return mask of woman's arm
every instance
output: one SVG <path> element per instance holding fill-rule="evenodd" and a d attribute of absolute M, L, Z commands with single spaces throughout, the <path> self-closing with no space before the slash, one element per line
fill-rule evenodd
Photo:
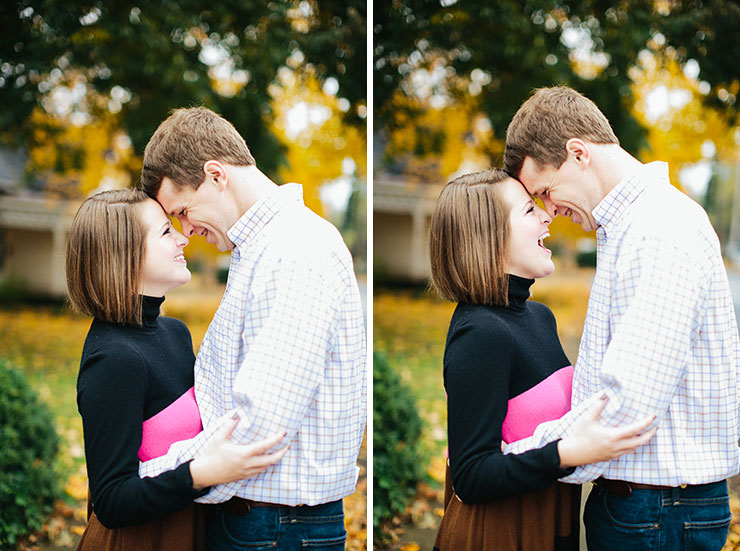
<path fill-rule="evenodd" d="M 211 439 L 206 443 L 202 453 L 189 463 L 194 488 L 201 489 L 238 480 L 246 479 L 262 472 L 272 465 L 278 462 L 284 456 L 288 449 L 288 444 L 273 453 L 268 453 L 269 450 L 279 444 L 286 434 L 285 432 L 249 445 L 242 445 L 231 442 L 231 436 L 239 421 L 239 417 L 234 415 L 220 426 Z"/>
<path fill-rule="evenodd" d="M 480 319 L 457 322 L 449 335 L 445 355 L 445 385 L 448 396 L 448 431 L 450 462 L 454 490 L 464 503 L 476 503 L 500 500 L 546 487 L 573 470 L 561 468 L 557 442 L 516 455 L 504 455 L 501 450 L 502 442 L 502 425 L 508 408 L 510 374 L 516 351 L 505 327 L 501 321 L 491 317 L 482 324 Z"/>
<path fill-rule="evenodd" d="M 655 416 L 649 416 L 637 422 L 621 427 L 604 427 L 599 422 L 599 418 L 608 400 L 607 396 L 603 396 L 586 410 L 582 418 L 574 428 L 573 433 L 558 441 L 558 452 L 560 457 L 561 467 L 566 468 L 610 460 L 632 451 L 646 443 L 657 432 L 657 426 L 648 430 L 649 425 L 655 420 Z"/>
<path fill-rule="evenodd" d="M 136 351 L 121 346 L 100 351 L 87 354 L 82 364 L 78 381 L 78 406 L 83 423 L 86 459 L 93 508 L 102 524 L 110 528 L 114 528 L 146 522 L 185 508 L 191 501 L 205 492 L 194 488 L 189 464 L 184 464 L 159 476 L 143 480 L 138 477 L 138 452 L 141 441 L 145 393 L 146 364 Z"/>

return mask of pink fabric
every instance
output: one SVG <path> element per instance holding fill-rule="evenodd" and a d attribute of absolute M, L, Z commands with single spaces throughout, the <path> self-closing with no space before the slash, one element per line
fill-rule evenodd
<path fill-rule="evenodd" d="M 194 387 L 192 387 L 166 408 L 143 422 L 142 441 L 138 454 L 140 461 L 146 461 L 166 454 L 169 448 L 174 442 L 192 438 L 202 431 L 202 424 L 199 409 L 195 399 Z"/>
<path fill-rule="evenodd" d="M 509 443 L 531 436 L 539 424 L 543 422 L 558 419 L 570 410 L 573 373 L 573 366 L 566 366 L 557 371 L 538 384 L 508 401 L 508 410 L 502 426 L 502 435 L 504 442 Z"/>

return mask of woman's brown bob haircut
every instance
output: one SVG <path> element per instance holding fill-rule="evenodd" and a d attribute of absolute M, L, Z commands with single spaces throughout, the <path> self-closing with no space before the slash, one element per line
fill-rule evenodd
<path fill-rule="evenodd" d="M 109 322 L 127 325 L 142 325 L 142 300 L 140 290 L 145 252 L 146 230 L 141 214 L 141 204 L 150 198 L 141 190 L 117 190 L 98 193 L 85 200 L 77 212 L 70 230 L 66 252 L 66 273 L 68 296 L 72 306 L 82 313 Z"/>
<path fill-rule="evenodd" d="M 561 86 L 537 89 L 530 98 L 525 101 L 514 116 L 507 129 L 504 159 L 505 170 L 515 178 L 519 177 L 525 158 L 530 156 L 540 167 L 551 166 L 558 169 L 566 159 L 566 142 L 575 137 L 594 144 L 620 144 L 605 116 L 592 101 L 569 87 Z"/>
<path fill-rule="evenodd" d="M 209 109 L 202 107 L 175 109 L 170 116 L 160 124 L 145 148 L 141 178 L 141 186 L 149 196 L 156 198 L 164 177 L 170 178 L 177 190 L 186 186 L 196 190 L 205 179 L 204 164 L 211 159 L 235 166 L 248 166 L 255 165 L 255 161 L 244 140 L 231 123 Z"/>
<path fill-rule="evenodd" d="M 506 253 L 509 237 L 509 222 L 510 206 L 503 194 L 504 187 L 499 184 L 511 177 L 499 168 L 458 177 L 446 184 L 439 197 L 431 220 L 430 237 L 431 281 L 433 287 L 442 298 L 456 302 L 484 305 L 508 305 L 508 276 L 506 272 Z"/>

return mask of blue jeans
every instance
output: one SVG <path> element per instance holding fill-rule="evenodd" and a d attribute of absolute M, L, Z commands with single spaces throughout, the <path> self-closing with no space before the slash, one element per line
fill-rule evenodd
<path fill-rule="evenodd" d="M 634 489 L 630 497 L 619 497 L 595 485 L 587 500 L 584 515 L 588 551 L 638 551 L 642 550 L 669 551 L 720 551 L 726 540 L 731 518 L 726 480 L 713 483 L 665 490 Z"/>
<path fill-rule="evenodd" d="M 206 547 L 210 551 L 243 550 L 255 551 L 266 550 L 298 550 L 327 551 L 344 550 L 346 537 L 342 499 L 330 503 L 313 506 L 281 507 L 272 508 L 264 507 L 255 507 L 247 514 L 242 516 L 223 509 L 218 510 L 210 520 L 208 525 Z"/>

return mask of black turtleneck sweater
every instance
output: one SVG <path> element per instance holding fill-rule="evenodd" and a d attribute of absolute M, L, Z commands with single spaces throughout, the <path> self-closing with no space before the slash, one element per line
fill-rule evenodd
<path fill-rule="evenodd" d="M 143 326 L 125 326 L 94 319 L 84 344 L 77 384 L 77 401 L 83 424 L 87 468 L 93 509 L 101 523 L 110 529 L 147 522 L 185 508 L 207 491 L 194 490 L 188 462 L 173 470 L 151 478 L 140 479 L 138 475 L 138 452 L 141 445 L 143 421 L 157 414 L 183 395 L 194 383 L 194 357 L 190 332 L 180 320 L 159 316 L 159 310 L 164 298 L 143 297 Z"/>
<path fill-rule="evenodd" d="M 462 502 L 471 504 L 500 500 L 547 487 L 559 478 L 571 473 L 574 469 L 561 469 L 556 442 L 518 455 L 501 453 L 502 425 L 507 413 L 508 401 L 538 384 L 563 367 L 570 365 L 557 336 L 555 318 L 546 306 L 529 300 L 529 289 L 535 281 L 509 276 L 509 307 L 474 305 L 459 303 L 451 319 L 444 356 L 444 380 L 448 398 L 448 433 L 450 466 L 453 488 Z"/>

